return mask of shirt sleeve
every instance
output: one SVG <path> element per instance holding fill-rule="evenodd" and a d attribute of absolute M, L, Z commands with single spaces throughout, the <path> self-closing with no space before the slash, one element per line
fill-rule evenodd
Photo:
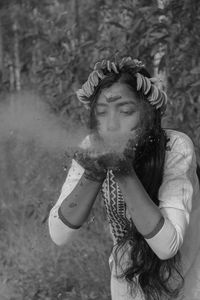
<path fill-rule="evenodd" d="M 61 204 L 67 196 L 71 193 L 78 183 L 83 174 L 85 170 L 80 164 L 73 159 L 72 162 L 71 166 L 68 172 L 67 177 L 62 187 L 60 196 L 59 197 L 56 203 L 51 210 L 49 215 L 48 222 L 50 236 L 53 241 L 58 245 L 62 245 L 66 244 L 77 231 L 77 229 L 72 228 L 68 226 L 62 221 L 60 217 L 59 210 Z M 89 134 L 83 140 L 79 146 L 81 148 L 85 149 L 89 147 L 91 143 Z"/>
<path fill-rule="evenodd" d="M 58 245 L 63 245 L 67 243 L 72 236 L 77 230 L 70 227 L 63 223 L 63 222 L 60 218 L 58 212 L 60 206 L 64 199 L 71 193 L 78 183 L 84 172 L 84 168 L 83 168 L 74 160 L 72 160 L 72 163 L 70 169 L 69 169 L 67 177 L 62 187 L 61 193 L 56 203 L 51 210 L 49 215 L 48 222 L 50 236 L 54 243 Z"/>
<path fill-rule="evenodd" d="M 168 259 L 174 256 L 183 244 L 184 238 L 190 219 L 190 215 L 192 208 L 193 188 L 196 169 L 196 159 L 193 145 L 188 136 L 187 139 L 176 145 L 175 149 L 173 149 L 166 154 L 167 156 L 165 163 L 165 168 L 163 177 L 163 181 L 159 190 L 158 196 L 160 201 L 159 206 L 161 212 L 165 219 L 162 227 L 156 235 L 149 239 L 145 239 L 154 252 L 155 252 L 160 259 Z"/>

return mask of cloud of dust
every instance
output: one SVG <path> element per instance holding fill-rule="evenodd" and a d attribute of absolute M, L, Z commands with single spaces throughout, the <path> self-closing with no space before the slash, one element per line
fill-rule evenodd
<path fill-rule="evenodd" d="M 48 106 L 38 95 L 31 92 L 22 92 L 16 94 L 10 95 L 0 103 L 0 139 L 5 138 L 17 138 L 19 142 L 24 142 L 32 140 L 35 142 L 38 148 L 49 152 L 64 153 L 71 156 L 79 145 L 82 147 L 82 142 L 89 133 L 88 129 L 82 125 L 73 123 L 65 117 L 56 117 L 55 114 L 51 113 Z M 95 153 L 97 157 L 102 154 L 111 153 L 121 155 L 126 147 L 129 139 L 134 136 L 135 141 L 137 141 L 137 130 L 132 133 L 128 133 L 123 136 L 117 133 L 110 135 L 109 133 L 103 137 L 103 143 L 98 140 L 90 138 L 89 145 L 86 141 L 87 146 L 82 148 L 88 148 Z"/>
<path fill-rule="evenodd" d="M 70 121 L 65 118 L 59 118 L 49 111 L 48 107 L 37 95 L 32 92 L 23 92 L 13 95 L 11 95 L 5 99 L 0 104 L 0 138 L 12 137 L 16 137 L 23 141 L 33 140 L 37 145 L 37 146 L 49 151 L 63 152 L 74 147 L 78 146 L 87 134 L 87 129 L 82 126 L 76 126 L 70 123 Z"/>

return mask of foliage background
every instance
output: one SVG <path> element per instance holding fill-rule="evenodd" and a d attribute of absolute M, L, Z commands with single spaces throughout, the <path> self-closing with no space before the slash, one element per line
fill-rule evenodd
<path fill-rule="evenodd" d="M 11 117 L 5 114 L 5 107 L 9 107 L 15 115 L 16 103 L 22 98 L 29 102 L 31 93 L 36 93 L 38 99 L 44 103 L 52 119 L 63 120 L 66 131 L 74 125 L 85 126 L 87 114 L 75 98 L 75 92 L 86 79 L 88 73 L 96 61 L 105 57 L 112 57 L 117 51 L 122 55 L 130 55 L 144 61 L 148 69 L 153 73 L 154 68 L 153 59 L 161 44 L 165 50 L 159 65 L 159 70 L 165 70 L 167 77 L 167 91 L 170 102 L 162 125 L 180 130 L 188 134 L 194 141 L 198 162 L 200 162 L 199 140 L 200 100 L 200 8 L 198 0 L 176 0 L 166 1 L 164 9 L 159 9 L 157 1 L 151 0 L 98 0 L 94 1 L 90 0 L 46 0 L 42 1 L 30 0 L 0 0 L 0 98 L 1 106 L 0 115 Z M 59 248 L 52 244 L 48 235 L 47 218 L 49 210 L 57 198 L 66 175 L 64 165 L 68 163 L 63 150 L 58 147 L 57 151 L 41 146 L 34 131 L 24 135 L 24 130 L 28 123 L 25 122 L 19 130 L 7 131 L 8 123 L 1 123 L 0 174 L 1 183 L 0 192 L 1 207 L 0 272 L 0 299 L 44 299 L 109 299 L 109 270 L 107 262 L 111 244 L 102 206 L 97 204 L 94 208 L 95 222 L 87 224 L 80 231 L 80 237 L 69 247 Z"/>

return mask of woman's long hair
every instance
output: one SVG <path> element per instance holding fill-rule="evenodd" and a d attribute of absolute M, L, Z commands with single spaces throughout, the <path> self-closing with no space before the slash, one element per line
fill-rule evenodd
<path fill-rule="evenodd" d="M 114 247 L 114 256 L 118 266 L 123 257 L 123 253 L 120 258 L 119 253 L 125 252 L 124 249 L 130 248 L 130 265 L 125 269 L 122 268 L 122 273 L 117 276 L 123 278 L 128 282 L 130 290 L 130 294 L 134 295 L 137 291 L 138 283 L 143 292 L 146 300 L 157 300 L 164 296 L 168 298 L 177 297 L 184 283 L 184 279 L 181 274 L 181 256 L 179 250 L 174 257 L 164 260 L 159 259 L 142 236 L 138 231 L 132 222 L 123 238 L 120 239 Z M 98 126 L 95 114 L 95 109 L 96 101 L 102 89 L 110 87 L 114 83 L 119 82 L 127 84 L 137 96 L 143 106 L 141 118 L 144 133 L 136 150 L 134 162 L 134 168 L 137 175 L 153 202 L 158 206 L 159 204 L 158 193 L 163 177 L 165 155 L 168 139 L 165 132 L 161 126 L 161 112 L 150 105 L 141 92 L 137 92 L 136 87 L 136 80 L 132 70 L 125 68 L 118 74 L 110 73 L 100 82 L 91 98 L 91 102 L 90 129 L 93 131 L 97 130 Z M 147 77 L 151 77 L 144 67 L 139 72 Z"/>

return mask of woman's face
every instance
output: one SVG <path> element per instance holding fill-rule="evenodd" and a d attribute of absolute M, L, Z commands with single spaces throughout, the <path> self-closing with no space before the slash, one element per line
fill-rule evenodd
<path fill-rule="evenodd" d="M 117 136 L 122 136 L 134 133 L 138 127 L 140 122 L 140 115 L 139 102 L 136 97 L 135 93 L 129 88 L 129 86 L 123 83 L 114 83 L 111 87 L 103 89 L 98 98 L 96 106 L 95 111 L 98 127 L 98 131 L 101 137 L 106 138 Z"/>

